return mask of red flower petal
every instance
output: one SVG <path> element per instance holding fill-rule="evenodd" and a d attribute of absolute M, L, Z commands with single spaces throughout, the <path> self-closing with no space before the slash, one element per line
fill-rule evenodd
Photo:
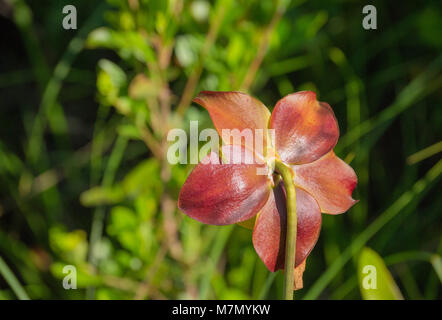
<path fill-rule="evenodd" d="M 270 128 L 275 129 L 276 148 L 279 155 L 283 162 L 294 164 L 302 164 L 311 162 L 321 157 L 328 152 L 336 145 L 339 135 L 339 130 L 337 122 L 333 112 L 331 108 L 328 104 L 316 101 L 316 93 L 309 91 L 304 91 L 291 94 L 278 101 L 271 116 Z"/>
<path fill-rule="evenodd" d="M 353 169 L 341 159 L 337 157 L 332 150 L 320 159 L 308 164 L 292 166 L 295 173 L 294 181 L 296 185 L 308 191 L 318 202 L 322 212 L 330 214 L 337 214 L 345 212 L 357 201 L 352 198 L 352 193 L 357 183 L 357 177 Z"/>
<path fill-rule="evenodd" d="M 253 233 L 253 242 L 255 250 L 268 269 L 273 272 L 284 268 L 285 254 L 286 222 L 287 215 L 286 210 L 286 196 L 281 182 L 270 194 L 267 202 L 258 215 Z M 295 266 L 299 266 L 306 258 L 314 247 L 319 236 L 321 221 L 321 214 L 317 203 L 314 198 L 305 191 L 296 187 L 297 215 L 297 232 L 296 251 Z"/>
<path fill-rule="evenodd" d="M 225 225 L 236 223 L 249 219 L 261 209 L 266 202 L 270 191 L 270 181 L 267 175 L 256 174 L 258 169 L 265 170 L 265 165 L 257 164 L 234 163 L 236 158 L 247 159 L 253 156 L 250 151 L 241 146 L 230 146 L 222 147 L 222 162 L 217 154 L 213 152 L 194 168 L 181 189 L 178 201 L 178 207 L 190 217 L 206 224 Z"/>
<path fill-rule="evenodd" d="M 222 129 L 228 129 L 232 130 L 236 129 L 240 132 L 247 128 L 252 135 L 252 141 L 247 142 L 243 137 L 238 144 L 246 145 L 249 149 L 254 150 L 254 145 L 255 129 L 261 129 L 263 137 L 264 143 L 261 150 L 256 150 L 257 153 L 263 154 L 265 150 L 267 138 L 267 130 L 270 117 L 270 113 L 266 106 L 256 99 L 246 94 L 239 92 L 224 92 L 202 91 L 192 100 L 207 109 L 217 131 L 221 138 L 223 138 Z M 225 144 L 236 144 L 235 142 L 229 141 L 224 141 Z M 261 139 L 258 140 L 261 144 Z"/>

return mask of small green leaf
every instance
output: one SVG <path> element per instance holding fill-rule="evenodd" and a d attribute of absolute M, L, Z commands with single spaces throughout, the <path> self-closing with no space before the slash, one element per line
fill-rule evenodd
<path fill-rule="evenodd" d="M 121 245 L 125 248 L 129 250 L 134 253 L 138 253 L 140 245 L 140 240 L 139 235 L 137 229 L 138 229 L 139 221 L 135 213 L 130 209 L 126 207 L 120 206 L 116 206 L 111 210 L 110 217 L 110 221 L 107 230 L 108 234 L 117 237 Z"/>
<path fill-rule="evenodd" d="M 57 226 L 52 227 L 49 231 L 49 237 L 51 249 L 66 261 L 74 263 L 79 264 L 87 260 L 86 259 L 88 249 L 87 234 L 82 230 L 75 230 L 69 232 L 65 230 L 64 226 Z"/>
<path fill-rule="evenodd" d="M 383 260 L 376 252 L 369 248 L 365 247 L 360 254 L 358 261 L 358 281 L 361 293 L 364 300 L 402 300 L 404 299 L 400 291 L 391 274 L 387 268 Z"/>
<path fill-rule="evenodd" d="M 100 47 L 104 47 L 109 48 L 113 47 L 113 38 L 112 31 L 109 29 L 104 27 L 100 27 L 92 31 L 88 36 L 86 43 L 87 47 L 92 49 Z"/>
<path fill-rule="evenodd" d="M 159 175 L 159 162 L 155 159 L 147 159 L 149 160 L 142 161 L 125 176 L 122 182 L 122 185 L 126 194 L 135 197 L 140 194 L 146 194 L 151 195 L 155 194 L 160 191 L 162 186 L 160 182 Z"/>
<path fill-rule="evenodd" d="M 125 195 L 124 189 L 117 185 L 118 186 L 112 187 L 105 187 L 97 186 L 83 192 L 80 196 L 80 201 L 82 205 L 87 207 L 117 203 L 124 199 Z"/>
<path fill-rule="evenodd" d="M 108 74 L 112 83 L 115 87 L 120 88 L 126 84 L 127 80 L 126 74 L 124 72 L 118 65 L 109 60 L 105 59 L 101 59 L 98 63 L 99 69 L 102 70 Z"/>
<path fill-rule="evenodd" d="M 118 134 L 127 138 L 137 140 L 141 139 L 141 136 L 140 131 L 135 125 L 131 124 L 121 124 L 123 125 L 119 125 L 117 129 Z"/>

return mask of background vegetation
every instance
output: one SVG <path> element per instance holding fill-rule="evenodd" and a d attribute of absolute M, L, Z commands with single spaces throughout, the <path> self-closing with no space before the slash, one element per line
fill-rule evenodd
<path fill-rule="evenodd" d="M 440 299 L 441 293 L 442 262 L 440 176 L 442 169 L 441 152 L 442 21 L 440 1 L 373 2 L 377 9 L 379 29 L 367 31 L 361 27 L 363 1 L 301 1 L 218 0 L 172 1 L 134 0 L 44 1 L 0 0 L 1 55 L 0 78 L 0 298 L 65 299 L 199 299 L 281 298 L 283 275 L 269 273 L 254 251 L 249 230 L 236 226 L 205 226 L 186 217 L 176 209 L 177 194 L 191 166 L 171 166 L 163 159 L 166 150 L 165 133 L 172 127 L 188 128 L 189 120 L 200 120 L 200 129 L 211 125 L 206 111 L 190 102 L 199 90 L 245 90 L 272 107 L 279 98 L 294 91 L 310 89 L 333 107 L 342 131 L 336 152 L 356 169 L 359 181 L 355 196 L 360 202 L 347 213 L 339 216 L 324 216 L 320 240 L 307 262 L 303 290 L 296 292 L 295 299 L 350 299 L 373 298 Z M 380 266 L 382 292 L 374 297 L 359 289 L 358 276 L 366 263 Z M 78 30 L 62 29 L 62 7 L 74 3 L 78 13 Z M 63 268 L 68 263 L 78 267 L 78 290 L 63 290 Z M 384 284 L 396 282 L 400 294 Z"/>

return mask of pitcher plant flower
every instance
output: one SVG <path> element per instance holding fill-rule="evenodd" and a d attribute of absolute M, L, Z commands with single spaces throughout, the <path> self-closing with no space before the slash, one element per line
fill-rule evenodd
<path fill-rule="evenodd" d="M 357 202 L 351 196 L 358 181 L 353 169 L 336 155 L 333 150 L 339 138 L 339 127 L 332 109 L 327 103 L 317 101 L 315 92 L 305 91 L 289 94 L 277 102 L 272 113 L 258 100 L 241 92 L 216 92 L 202 91 L 193 101 L 207 109 L 215 127 L 224 144 L 220 149 L 220 154 L 212 150 L 190 173 L 179 194 L 178 206 L 186 215 L 205 224 L 222 225 L 245 223 L 253 226 L 253 244 L 256 252 L 268 269 L 273 272 L 284 268 L 284 298 L 292 299 L 294 289 L 302 287 L 302 275 L 307 257 L 315 245 L 319 236 L 321 224 L 321 213 L 334 215 L 344 213 Z M 221 132 L 226 129 L 241 131 L 247 129 L 264 131 L 262 151 L 243 140 L 226 141 Z M 261 161 L 232 163 L 234 157 L 244 158 L 252 157 Z"/>

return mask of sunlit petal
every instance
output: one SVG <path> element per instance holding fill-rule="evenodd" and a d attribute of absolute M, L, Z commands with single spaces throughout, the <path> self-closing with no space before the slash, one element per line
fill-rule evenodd
<path fill-rule="evenodd" d="M 243 147 L 230 145 L 222 147 L 222 161 L 214 151 L 206 157 L 202 162 L 195 167 L 187 179 L 180 192 L 178 203 L 179 208 L 190 217 L 206 224 L 227 225 L 244 221 L 254 216 L 265 204 L 271 189 L 271 183 L 267 175 L 258 173 L 258 168 L 265 172 L 265 165 L 253 163 L 249 164 L 235 162 L 235 158 L 246 159 L 253 158 L 250 151 Z"/>
<path fill-rule="evenodd" d="M 264 154 L 267 143 L 267 130 L 270 117 L 270 113 L 266 106 L 256 99 L 244 93 L 238 92 L 224 92 L 202 91 L 192 100 L 207 109 L 218 133 L 223 140 L 225 144 L 241 144 L 246 145 L 249 149 L 254 150 L 258 153 Z M 222 129 L 236 130 L 239 133 L 237 142 L 233 139 L 227 142 L 223 135 Z M 257 135 L 257 143 L 263 144 L 255 149 L 255 135 Z M 242 135 L 251 134 L 250 139 L 239 136 Z"/>
<path fill-rule="evenodd" d="M 341 159 L 337 157 L 332 150 L 323 157 L 309 164 L 291 166 L 295 173 L 294 181 L 296 185 L 308 191 L 318 202 L 322 212 L 332 214 L 337 214 L 345 212 L 357 201 L 352 198 L 352 193 L 357 183 L 357 178 L 353 169 Z"/>
<path fill-rule="evenodd" d="M 277 151 L 282 161 L 291 164 L 302 164 L 311 162 L 319 158 L 328 152 L 336 145 L 339 135 L 339 130 L 337 122 L 331 107 L 327 104 L 316 100 L 316 93 L 309 91 L 303 91 L 289 95 L 278 101 L 271 116 L 270 128 L 275 129 L 275 138 Z"/>

